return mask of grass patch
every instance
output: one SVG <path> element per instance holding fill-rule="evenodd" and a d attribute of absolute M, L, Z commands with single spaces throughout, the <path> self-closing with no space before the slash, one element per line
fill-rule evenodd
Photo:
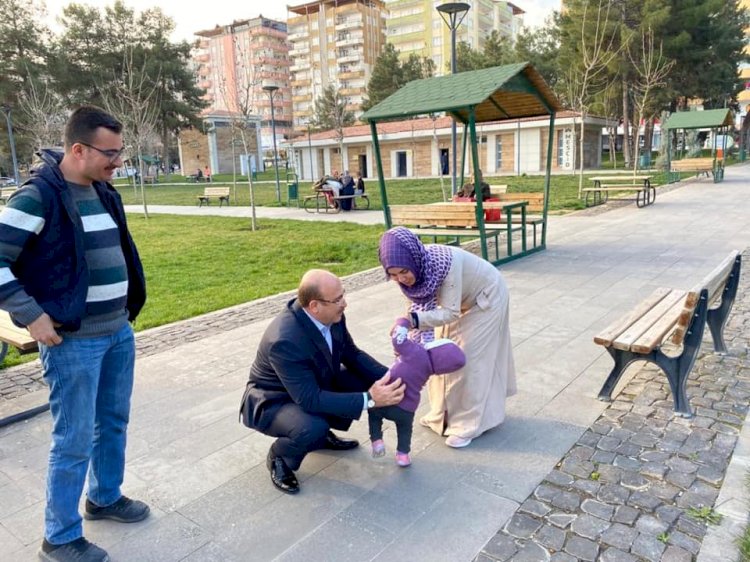
<path fill-rule="evenodd" d="M 140 252 L 147 278 L 148 300 L 135 325 L 136 331 L 165 324 L 294 289 L 303 273 L 311 268 L 326 268 L 341 277 L 377 266 L 377 246 L 384 227 L 341 223 L 276 220 L 259 220 L 259 231 L 251 232 L 249 219 L 235 218 L 156 215 L 147 220 L 141 216 L 131 214 L 128 218 L 130 229 Z M 7 367 L 32 360 L 37 354 L 20 356 L 12 347 L 1 366 Z"/>
<path fill-rule="evenodd" d="M 442 190 L 438 179 L 388 180 L 386 184 L 389 204 L 419 204 L 443 201 L 443 189 L 446 194 L 450 194 L 450 178 L 444 178 Z M 196 205 L 198 196 L 207 184 L 173 185 L 158 185 L 146 185 L 147 203 L 157 205 Z M 584 207 L 583 201 L 578 198 L 578 177 L 573 175 L 556 175 L 551 178 L 550 211 L 576 210 Z M 540 176 L 522 176 L 489 177 L 485 180 L 491 184 L 507 184 L 509 192 L 541 192 L 544 188 L 544 178 Z M 254 187 L 256 206 L 277 206 L 275 183 L 256 183 Z M 231 197 L 232 205 L 249 206 L 250 202 L 249 188 L 246 182 L 237 184 L 236 188 L 229 182 L 217 181 L 208 185 L 233 187 Z M 371 202 L 371 209 L 383 209 L 378 182 L 369 178 L 366 182 L 366 190 Z M 126 204 L 139 204 L 140 200 L 131 187 L 124 185 L 116 185 Z M 304 182 L 299 184 L 299 195 L 301 199 L 313 193 L 311 182 Z M 665 173 L 655 173 L 652 182 L 663 186 L 666 182 Z M 287 195 L 286 181 L 282 178 L 281 190 L 282 204 L 286 205 Z M 593 186 L 592 182 L 584 178 L 584 186 Z"/>
<path fill-rule="evenodd" d="M 706 523 L 707 524 L 719 524 L 724 517 L 712 507 L 705 506 L 700 508 L 692 507 L 687 510 L 687 515 L 692 518 Z"/>

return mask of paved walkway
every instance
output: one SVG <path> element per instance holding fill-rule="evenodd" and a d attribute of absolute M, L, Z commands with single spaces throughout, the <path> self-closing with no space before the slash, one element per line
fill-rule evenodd
<path fill-rule="evenodd" d="M 513 345 L 519 372 L 519 394 L 509 400 L 508 421 L 462 450 L 447 449 L 440 438 L 420 426 L 415 427 L 413 467 L 398 469 L 390 458 L 371 460 L 365 447 L 346 453 L 312 453 L 299 471 L 303 491 L 295 498 L 278 493 L 270 484 L 264 461 L 271 440 L 237 424 L 237 405 L 259 337 L 268 323 L 266 316 L 248 317 L 237 327 L 220 326 L 224 312 L 202 318 L 205 325 L 219 324 L 201 334 L 176 324 L 166 341 L 156 336 L 138 361 L 130 434 L 125 492 L 151 502 L 154 516 L 132 527 L 99 522 L 85 524 L 86 535 L 109 549 L 114 561 L 169 560 L 307 560 L 520 560 L 623 559 L 689 559 L 701 544 L 712 545 L 713 528 L 691 523 L 684 516 L 690 502 L 678 498 L 700 494 L 714 497 L 727 465 L 701 456 L 706 450 L 728 460 L 744 417 L 750 314 L 744 299 L 732 317 L 730 356 L 721 359 L 707 353 L 696 366 L 696 372 L 709 375 L 692 385 L 704 411 L 689 423 L 671 419 L 665 396 L 654 394 L 652 404 L 636 403 L 637 396 L 662 392 L 663 378 L 651 370 L 633 368 L 634 380 L 609 408 L 595 397 L 611 365 L 608 355 L 591 341 L 593 334 L 659 285 L 689 288 L 732 249 L 750 247 L 750 167 L 733 167 L 722 185 L 701 181 L 665 194 L 645 210 L 629 206 L 603 214 L 552 219 L 547 251 L 501 266 L 511 288 Z M 46 415 L 0 430 L 0 554 L 3 559 L 31 561 L 41 539 L 44 479 L 50 418 Z M 404 307 L 395 286 L 375 281 L 350 291 L 349 324 L 358 342 L 385 362 L 389 361 L 388 327 Z M 572 471 L 570 459 L 607 465 L 615 439 L 645 448 L 619 452 L 597 482 Z M 639 460 L 641 455 L 665 441 L 682 443 L 668 459 Z M 673 491 L 667 485 L 676 487 L 674 510 L 632 499 Z M 629 495 L 602 495 L 587 482 L 626 489 Z M 663 476 L 642 472 L 646 463 L 664 463 Z M 366 422 L 356 422 L 350 434 L 366 441 Z M 391 448 L 395 438 L 391 430 L 385 441 Z M 670 471 L 687 475 L 676 482 Z M 24 395 L 29 402 L 44 391 Z M 748 511 L 731 500 L 735 512 Z M 726 486 L 718 493 L 734 495 Z"/>

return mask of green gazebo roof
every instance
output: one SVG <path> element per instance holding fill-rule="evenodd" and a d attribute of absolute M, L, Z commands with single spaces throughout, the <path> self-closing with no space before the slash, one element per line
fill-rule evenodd
<path fill-rule="evenodd" d="M 552 91 L 538 72 L 528 62 L 520 63 L 412 81 L 366 112 L 360 119 L 370 122 L 398 119 L 415 115 L 444 112 L 454 115 L 459 121 L 468 122 L 469 108 L 476 107 L 476 122 L 484 122 L 547 115 L 560 110 L 561 106 Z"/>
<path fill-rule="evenodd" d="M 710 128 L 733 125 L 734 121 L 730 109 L 719 109 L 699 111 L 692 111 L 676 112 L 671 115 L 663 126 L 664 129 L 685 129 Z"/>

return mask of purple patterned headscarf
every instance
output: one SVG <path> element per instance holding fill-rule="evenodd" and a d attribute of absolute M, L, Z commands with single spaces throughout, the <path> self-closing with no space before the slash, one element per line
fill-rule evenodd
<path fill-rule="evenodd" d="M 448 247 L 441 245 L 432 245 L 425 247 L 416 235 L 406 228 L 402 227 L 396 227 L 385 232 L 380 241 L 379 250 L 379 260 L 385 270 L 395 267 L 407 269 L 415 275 L 415 285 L 408 287 L 399 283 L 399 287 L 412 304 L 410 310 L 415 311 L 422 311 L 431 310 L 437 307 L 437 293 L 450 269 L 452 261 L 452 253 Z"/>

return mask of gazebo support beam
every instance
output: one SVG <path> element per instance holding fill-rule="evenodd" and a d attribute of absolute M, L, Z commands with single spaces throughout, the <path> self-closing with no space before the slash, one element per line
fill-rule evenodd
<path fill-rule="evenodd" d="M 475 107 L 471 107 L 469 115 L 469 131 L 471 138 L 471 145 L 473 166 L 475 182 L 476 204 L 476 219 L 480 229 L 480 240 L 482 258 L 490 262 L 489 258 L 486 235 L 484 231 L 484 216 L 483 205 L 479 180 L 478 150 L 475 118 Z M 464 141 L 466 141 L 466 135 L 464 135 Z"/>
<path fill-rule="evenodd" d="M 378 171 L 379 187 L 381 195 L 386 229 L 390 229 L 392 225 L 390 213 L 390 209 L 388 204 L 386 188 L 384 174 L 377 130 L 376 122 L 370 121 L 370 127 L 372 140 L 375 153 L 376 166 Z"/>
<path fill-rule="evenodd" d="M 550 117 L 547 153 L 546 168 L 544 194 L 543 215 L 541 241 L 541 247 L 543 250 L 546 246 L 546 239 L 550 191 L 552 158 L 554 142 L 554 136 L 555 112 L 551 110 Z"/>

